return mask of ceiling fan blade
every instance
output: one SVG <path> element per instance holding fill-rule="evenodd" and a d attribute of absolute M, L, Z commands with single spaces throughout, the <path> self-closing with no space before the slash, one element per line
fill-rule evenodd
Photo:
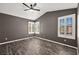
<path fill-rule="evenodd" d="M 31 9 L 26 9 L 23 11 L 27 11 Z"/>
<path fill-rule="evenodd" d="M 29 6 L 24 3 L 21 3 L 24 5 L 29 8 L 31 8 Z"/>
<path fill-rule="evenodd" d="M 34 3 L 33 6 L 34 7 L 38 4 L 36 3 Z"/>
<path fill-rule="evenodd" d="M 33 10 L 40 11 L 40 9 L 31 9 Z"/>

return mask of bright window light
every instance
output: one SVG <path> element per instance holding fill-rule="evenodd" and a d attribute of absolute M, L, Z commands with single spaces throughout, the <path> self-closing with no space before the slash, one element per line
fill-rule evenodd
<path fill-rule="evenodd" d="M 35 22 L 35 34 L 39 34 L 40 30 L 40 26 L 39 22 Z"/>
<path fill-rule="evenodd" d="M 39 34 L 40 30 L 40 27 L 39 22 L 28 22 L 28 34 L 35 34 L 33 33 L 38 34 Z"/>
<path fill-rule="evenodd" d="M 28 33 L 30 34 L 34 34 L 34 22 L 28 22 Z"/>

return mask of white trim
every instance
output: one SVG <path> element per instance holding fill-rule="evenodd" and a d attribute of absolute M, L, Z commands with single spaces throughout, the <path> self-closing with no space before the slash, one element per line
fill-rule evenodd
<path fill-rule="evenodd" d="M 0 44 L 1 45 L 10 43 L 20 41 L 28 39 L 35 37 L 36 38 L 47 41 L 58 44 L 63 45 L 69 47 L 76 49 L 77 49 L 79 48 L 69 45 L 58 42 L 50 40 L 44 38 L 36 37 L 38 36 L 34 36 L 32 37 L 30 37 L 18 39 L 17 40 L 9 41 L 1 43 Z"/>
<path fill-rule="evenodd" d="M 77 14 L 70 14 L 72 15 L 61 16 L 63 17 L 58 17 L 58 37 L 61 37 L 73 39 L 75 40 L 75 19 L 76 21 L 75 16 Z M 70 35 L 66 34 L 66 18 L 69 18 L 67 17 L 72 17 L 72 35 Z M 60 31 L 60 21 L 62 19 L 64 19 L 65 24 L 64 22 L 65 27 L 64 30 L 64 34 L 61 34 Z"/>
<path fill-rule="evenodd" d="M 0 44 L 1 45 L 10 43 L 20 41 L 32 38 L 34 37 L 26 37 L 28 38 L 23 38 L 15 40 L 5 42 L 1 43 Z"/>
<path fill-rule="evenodd" d="M 69 45 L 58 42 L 50 40 L 44 38 L 36 37 L 35 35 L 35 37 L 40 39 L 43 40 L 47 41 L 58 44 L 63 45 L 69 47 L 76 49 L 77 49 L 79 48 Z"/>

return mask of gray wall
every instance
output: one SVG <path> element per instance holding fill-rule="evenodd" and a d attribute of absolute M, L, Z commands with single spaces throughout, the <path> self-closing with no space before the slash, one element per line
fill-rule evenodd
<path fill-rule="evenodd" d="M 27 37 L 27 36 L 31 36 L 32 35 L 28 35 L 28 30 L 27 25 L 28 27 L 28 21 L 30 21 L 30 20 L 22 18 L 9 15 L 0 13 L 0 42 L 3 42 L 17 39 Z M 9 40 L 5 40 L 6 36 L 8 39 Z"/>
<path fill-rule="evenodd" d="M 63 38 L 57 37 L 57 31 L 58 21 L 58 17 L 66 15 L 73 14 L 73 13 L 77 14 L 77 9 L 66 9 L 68 10 L 63 10 L 51 12 L 48 12 L 36 20 L 37 21 L 41 22 L 40 23 L 40 35 L 36 35 L 43 38 L 47 38 L 47 39 L 59 42 L 67 44 L 73 46 L 77 47 L 77 37 L 76 38 L 75 40 L 71 39 Z M 76 27 L 77 29 L 77 25 L 76 23 Z M 76 35 L 77 36 L 77 32 Z M 77 22 L 77 21 L 76 20 L 76 22 Z M 77 31 L 77 30 L 76 29 L 76 31 Z M 67 41 L 64 41 L 65 40 Z"/>
<path fill-rule="evenodd" d="M 58 23 L 57 25 L 58 20 L 57 22 L 58 17 L 71 14 L 76 13 L 77 13 L 77 9 L 67 9 L 69 10 L 65 10 L 50 12 L 48 12 L 36 20 L 36 21 L 40 21 L 40 28 L 41 26 L 40 31 L 40 35 L 36 35 L 44 38 L 48 38 L 48 39 L 63 43 L 74 46 L 76 47 L 77 45 L 77 36 L 75 40 L 63 38 L 57 37 L 57 27 Z M 32 35 L 28 35 L 28 28 L 27 30 L 28 23 L 26 22 L 30 21 L 30 20 L 22 18 L 9 15 L 0 13 L 0 42 L 4 42 L 10 40 L 8 41 L 13 40 L 20 38 L 22 38 L 27 37 Z M 8 39 L 9 40 L 5 40 L 6 36 Z M 64 41 L 65 39 L 66 41 L 67 42 Z"/>

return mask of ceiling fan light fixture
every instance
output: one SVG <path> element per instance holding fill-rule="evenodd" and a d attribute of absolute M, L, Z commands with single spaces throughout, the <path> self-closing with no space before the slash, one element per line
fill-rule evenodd
<path fill-rule="evenodd" d="M 30 9 L 29 11 L 35 11 L 31 9 Z"/>
<path fill-rule="evenodd" d="M 34 8 L 37 4 L 38 3 L 30 4 L 30 6 L 24 3 L 22 3 L 23 5 L 29 8 L 30 9 L 26 9 L 23 11 L 29 11 L 27 10 L 34 11 L 40 11 L 40 9 L 36 9 Z"/>

